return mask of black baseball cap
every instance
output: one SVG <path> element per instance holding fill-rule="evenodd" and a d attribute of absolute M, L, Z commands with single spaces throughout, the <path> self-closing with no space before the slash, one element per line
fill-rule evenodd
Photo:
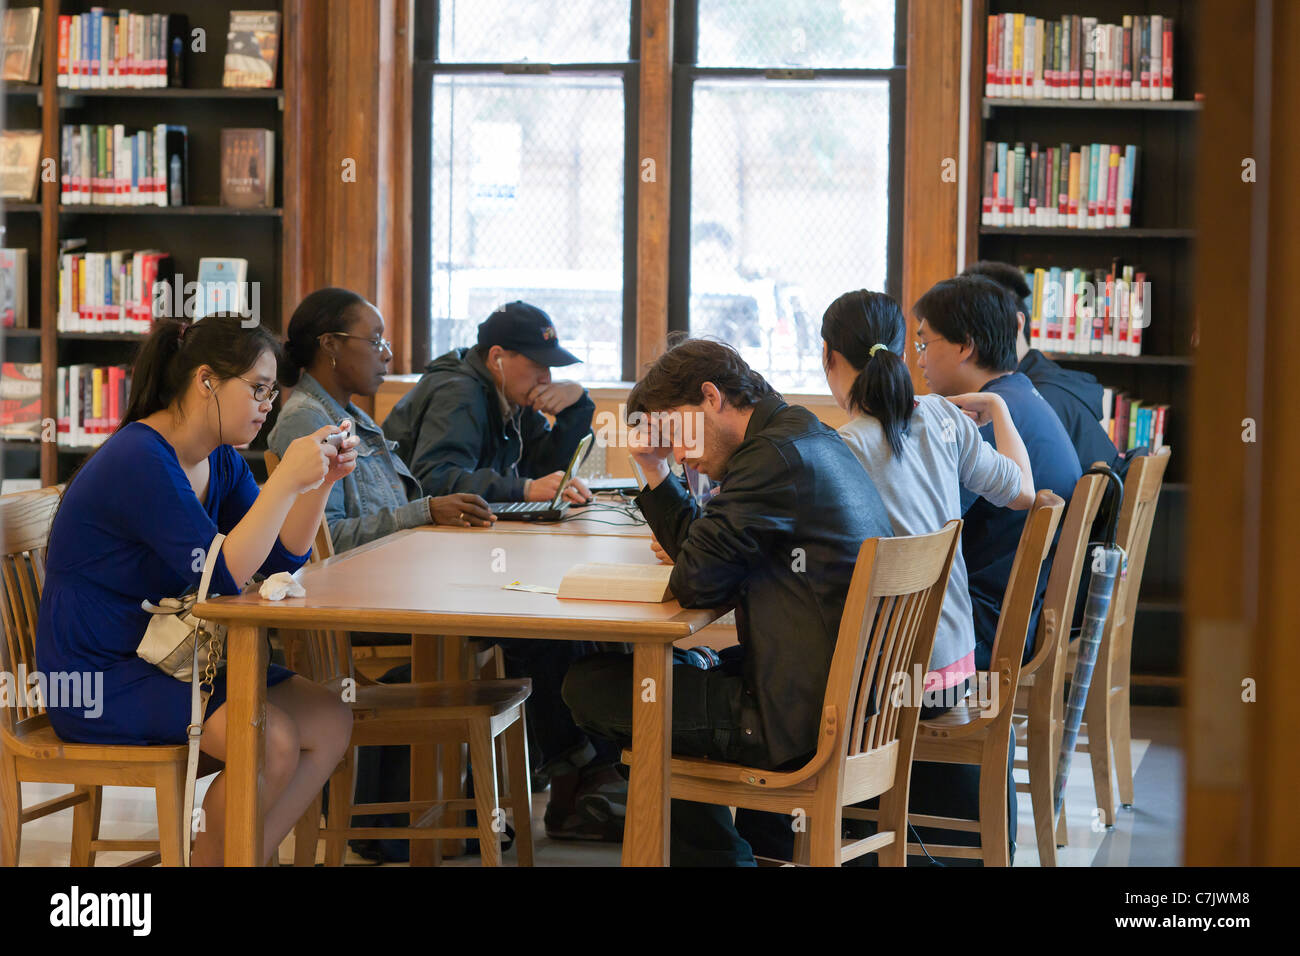
<path fill-rule="evenodd" d="M 515 301 L 502 305 L 478 326 L 478 344 L 486 349 L 495 346 L 520 353 L 539 364 L 550 367 L 565 366 L 580 363 L 580 359 L 559 346 L 558 335 L 549 316 L 539 308 L 521 301 Z"/>

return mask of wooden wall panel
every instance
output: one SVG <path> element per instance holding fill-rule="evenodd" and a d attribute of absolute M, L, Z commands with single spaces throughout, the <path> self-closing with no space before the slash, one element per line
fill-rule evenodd
<path fill-rule="evenodd" d="M 1185 862 L 1190 865 L 1293 865 L 1300 861 L 1300 825 L 1293 808 L 1300 781 L 1294 738 L 1300 707 L 1293 685 L 1300 658 L 1294 634 L 1300 601 L 1295 582 L 1300 573 L 1300 515 L 1294 505 L 1294 479 L 1300 456 L 1290 425 L 1300 417 L 1300 397 L 1293 385 L 1300 335 L 1287 285 L 1300 268 L 1300 244 L 1293 226 L 1300 209 L 1300 189 L 1291 173 L 1294 145 L 1300 138 L 1300 6 L 1287 2 L 1205 0 L 1201 10 L 1201 72 L 1205 97 L 1197 190 L 1200 261 L 1214 266 L 1200 270 L 1196 298 L 1201 354 L 1193 382 L 1187 576 L 1187 750 Z M 1256 442 L 1243 441 L 1243 420 L 1255 421 Z M 1255 160 L 1255 181 L 1243 179 L 1243 160 Z M 1242 699 L 1246 680 L 1254 682 L 1254 702 Z"/>
<path fill-rule="evenodd" d="M 902 283 L 902 308 L 909 317 L 912 304 L 936 282 L 954 276 L 957 262 L 958 184 L 942 180 L 945 159 L 959 162 L 961 43 L 961 3 L 956 0 L 910 0 L 908 11 L 906 125 Z M 911 344 L 915 337 L 914 323 L 908 322 L 906 356 L 917 391 L 926 391 Z M 970 187 L 978 191 L 977 180 Z"/>
<path fill-rule="evenodd" d="M 637 375 L 662 352 L 668 331 L 669 233 L 673 58 L 673 21 L 671 0 L 642 0 L 641 15 L 637 181 L 637 308 L 636 365 Z M 654 182 L 645 182 L 641 164 L 647 158 L 654 161 Z"/>

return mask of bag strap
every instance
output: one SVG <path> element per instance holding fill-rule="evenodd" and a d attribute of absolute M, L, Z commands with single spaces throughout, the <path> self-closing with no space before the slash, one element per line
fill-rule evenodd
<path fill-rule="evenodd" d="M 198 632 L 202 627 L 202 621 L 196 618 L 191 675 L 191 707 L 190 722 L 187 728 L 188 748 L 186 777 L 182 816 L 184 840 L 183 866 L 189 867 L 192 847 L 192 823 L 203 720 L 210 694 L 202 693 L 199 666 L 199 647 Z M 210 583 L 225 535 L 219 532 L 214 538 L 207 552 L 196 601 L 196 605 L 207 599 Z"/>

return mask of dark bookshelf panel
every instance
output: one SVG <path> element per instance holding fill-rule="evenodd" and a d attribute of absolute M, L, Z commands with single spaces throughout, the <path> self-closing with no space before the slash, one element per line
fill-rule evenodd
<path fill-rule="evenodd" d="M 235 0 L 205 0 L 201 4 L 182 0 L 132 0 L 127 9 L 134 13 L 160 14 L 185 13 L 190 31 L 200 27 L 205 33 L 205 52 L 195 54 L 187 44 L 186 65 L 186 88 L 221 88 L 224 69 L 224 59 L 230 12 L 234 10 L 277 10 L 281 12 L 281 61 L 283 57 L 284 15 L 281 0 L 269 0 L 252 4 Z M 97 3 L 92 0 L 64 0 L 60 10 L 64 14 L 88 13 Z M 183 123 L 184 119 L 177 117 L 172 122 Z"/>
<path fill-rule="evenodd" d="M 988 14 L 1023 13 L 1038 17 L 1057 18 L 1066 14 L 1096 17 L 1098 22 L 1122 24 L 1124 16 L 1133 14 L 1171 16 L 1175 19 L 1174 42 L 1174 96 L 1179 100 L 1191 100 L 1198 91 L 1196 80 L 1198 75 L 1196 62 L 1199 0 L 988 0 Z M 974 53 L 981 85 L 987 47 Z"/>
<path fill-rule="evenodd" d="M 61 231 L 62 238 L 86 238 L 86 250 L 94 252 L 153 249 L 171 253 L 174 269 L 184 276 L 185 282 L 197 281 L 199 260 L 204 257 L 237 257 L 248 259 L 248 281 L 260 283 L 260 314 L 262 323 L 272 330 L 280 329 L 280 307 L 282 231 L 279 220 L 249 217 L 208 217 L 197 224 L 175 217 L 92 215 L 64 222 Z M 102 340 L 89 342 L 91 348 L 105 344 Z"/>
<path fill-rule="evenodd" d="M 1171 493 L 1162 488 L 1153 520 L 1140 598 L 1163 599 L 1171 604 L 1171 610 L 1180 610 L 1183 591 L 1185 548 L 1185 522 L 1187 507 L 1186 494 Z M 1173 457 L 1166 471 L 1167 477 L 1190 451 L 1185 447 L 1173 447 Z"/>
<path fill-rule="evenodd" d="M 1185 243 L 1151 243 L 1123 235 L 1124 230 L 1114 230 L 1114 239 L 1081 243 L 1068 236 L 1033 236 L 1025 234 L 980 234 L 980 258 L 1007 262 L 1020 267 L 1108 269 L 1114 257 L 1146 273 L 1151 283 L 1152 312 L 1149 326 L 1143 330 L 1143 356 L 1190 356 L 1193 352 L 1193 264 Z"/>
<path fill-rule="evenodd" d="M 5 117 L 4 122 L 6 130 L 34 130 L 38 131 L 42 129 L 42 110 L 36 97 L 30 96 L 7 96 L 5 102 Z"/>
<path fill-rule="evenodd" d="M 1181 615 L 1162 611 L 1140 608 L 1135 612 L 1132 645 L 1131 671 L 1134 675 L 1143 674 L 1174 676 L 1181 674 Z M 1178 688 L 1155 686 L 1134 687 L 1132 699 L 1133 704 L 1176 702 Z"/>

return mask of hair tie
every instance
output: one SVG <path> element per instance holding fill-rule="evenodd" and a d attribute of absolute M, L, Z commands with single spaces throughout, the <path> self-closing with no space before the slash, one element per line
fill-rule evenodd
<path fill-rule="evenodd" d="M 177 338 L 178 342 L 181 342 L 190 328 L 192 327 L 192 323 L 185 322 L 181 321 L 180 324 L 180 329 Z"/>
<path fill-rule="evenodd" d="M 878 350 L 887 348 L 887 346 L 881 343 L 877 343 L 870 348 L 869 353 L 869 360 L 874 357 L 874 356 Z"/>

